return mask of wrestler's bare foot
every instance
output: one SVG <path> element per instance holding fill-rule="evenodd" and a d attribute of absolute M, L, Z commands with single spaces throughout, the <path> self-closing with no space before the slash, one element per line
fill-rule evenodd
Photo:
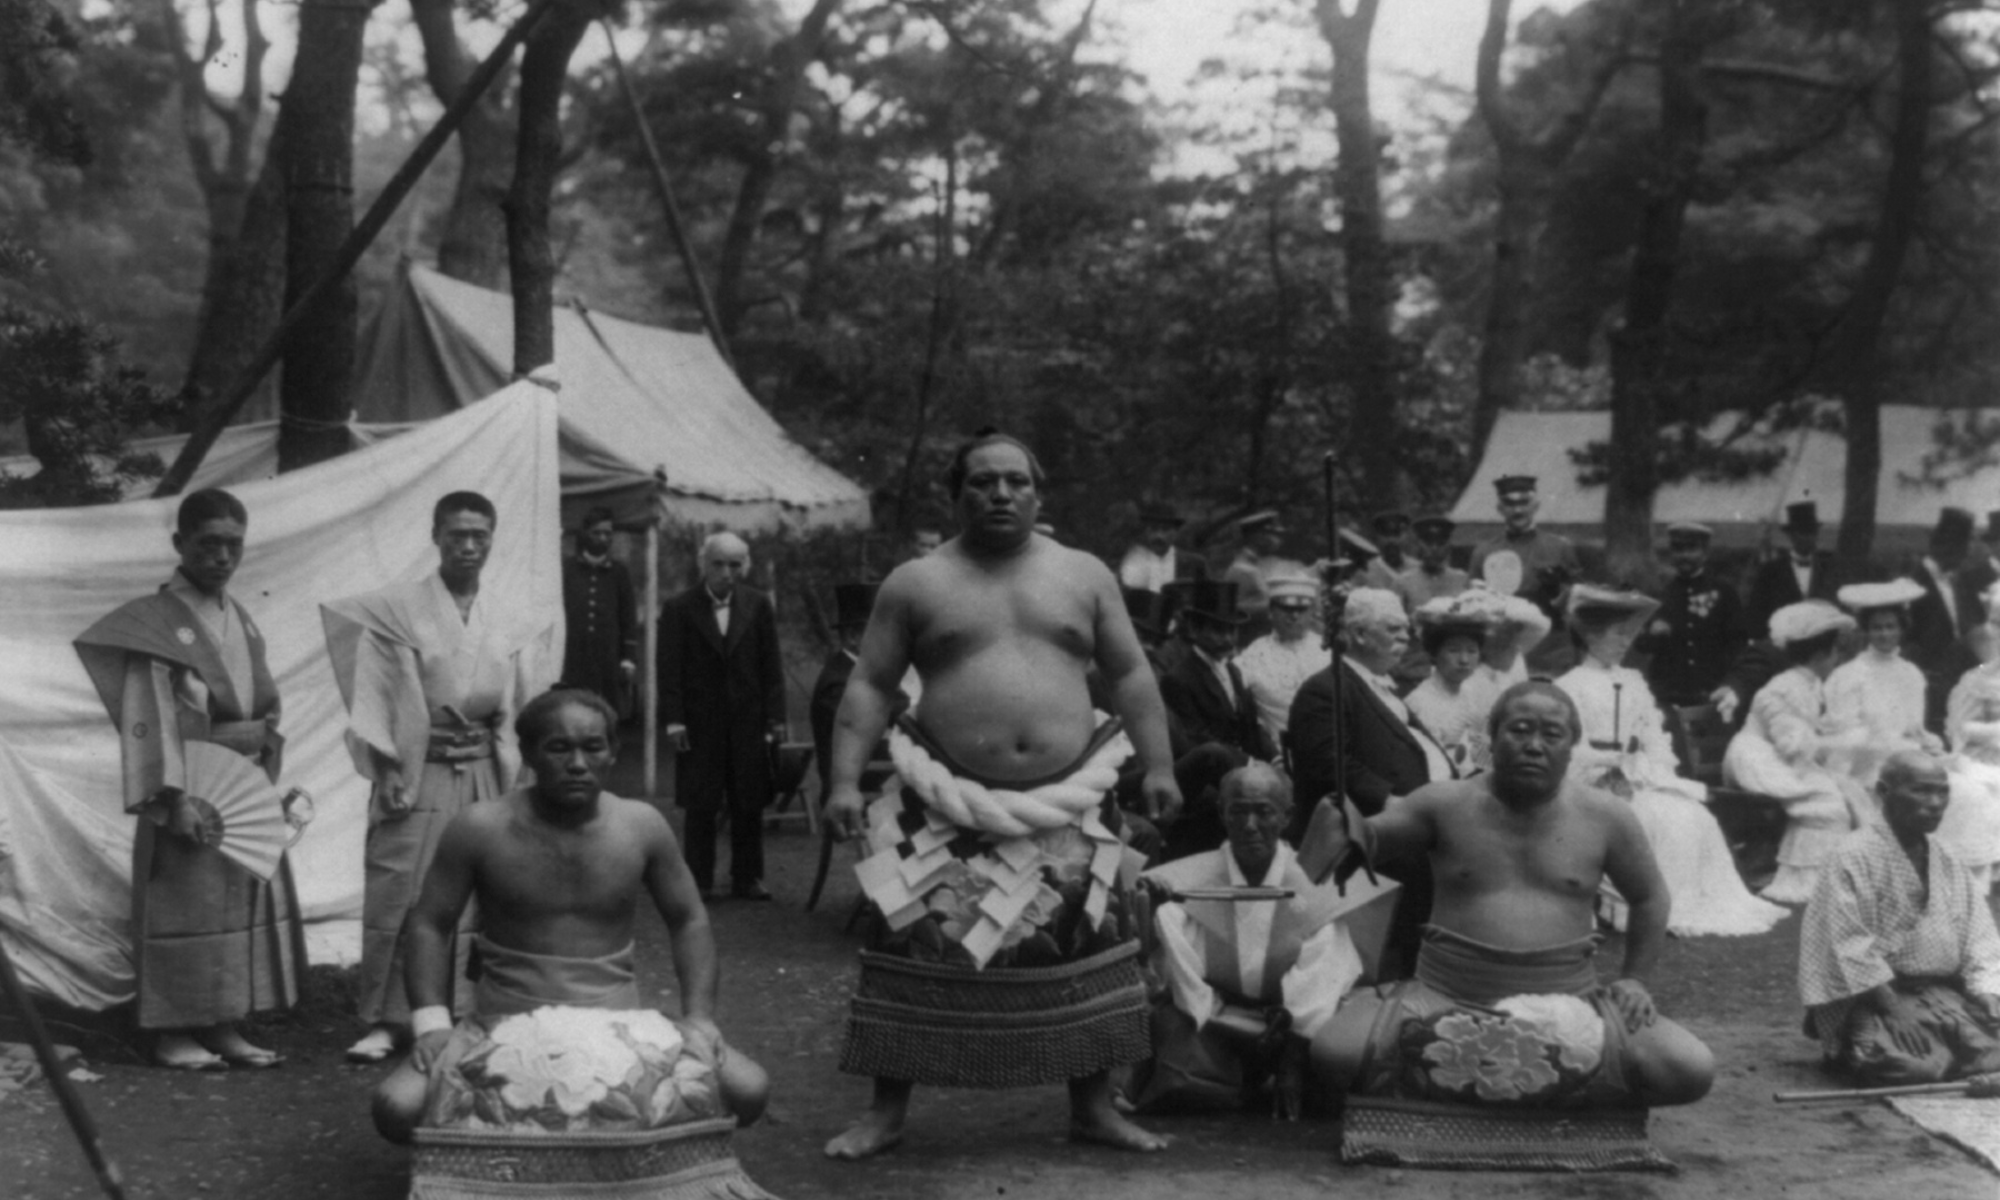
<path fill-rule="evenodd" d="M 1102 1074 L 1070 1081 L 1071 1111 L 1070 1140 L 1144 1153 L 1156 1152 L 1168 1147 L 1169 1139 L 1145 1130 L 1128 1119 L 1118 1108 L 1108 1075 Z"/>
<path fill-rule="evenodd" d="M 846 1161 L 859 1161 L 890 1150 L 900 1142 L 902 1135 L 902 1113 L 887 1114 L 871 1108 L 851 1127 L 827 1143 L 823 1151 L 828 1158 Z"/>
<path fill-rule="evenodd" d="M 900 1142 L 909 1101 L 914 1085 L 907 1081 L 876 1078 L 871 1107 L 854 1125 L 827 1143 L 823 1151 L 827 1157 L 845 1161 L 859 1161 L 887 1151 Z"/>

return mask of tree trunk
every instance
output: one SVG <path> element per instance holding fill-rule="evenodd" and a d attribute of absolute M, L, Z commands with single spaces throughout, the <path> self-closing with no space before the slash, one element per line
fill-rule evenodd
<path fill-rule="evenodd" d="M 160 9 L 177 67 L 182 132 L 195 178 L 203 193 L 208 216 L 208 247 L 193 349 L 181 389 L 180 428 L 191 432 L 206 416 L 217 395 L 239 375 L 279 319 L 284 287 L 284 194 L 282 169 L 272 148 L 267 146 L 262 169 L 253 169 L 253 149 L 264 108 L 262 70 L 269 43 L 262 31 L 255 3 L 245 0 L 239 5 L 244 39 L 242 88 L 232 101 L 215 96 L 207 87 L 204 71 L 224 52 L 219 0 L 209 0 L 207 34 L 198 54 L 188 51 L 186 29 L 173 0 L 161 0 Z M 224 139 L 218 152 L 210 136 L 218 126 Z"/>
<path fill-rule="evenodd" d="M 1612 337 L 1612 412 L 1605 520 L 1607 562 L 1613 576 L 1635 582 L 1648 576 L 1653 568 L 1652 509 L 1658 482 L 1658 427 L 1667 412 L 1669 317 L 1687 208 L 1697 177 L 1706 138 L 1707 108 L 1698 83 L 1704 37 L 1698 11 L 1708 0 L 1667 0 L 1659 60 L 1660 129 L 1628 283 L 1622 324 Z"/>
<path fill-rule="evenodd" d="M 1914 237 L 1924 196 L 1923 166 L 1928 144 L 1932 71 L 1932 18 L 1925 0 L 1897 0 L 1894 6 L 1899 82 L 1891 141 L 1891 158 L 1870 251 L 1859 282 L 1832 340 L 1836 349 L 1824 378 L 1842 393 L 1847 437 L 1843 506 L 1836 552 L 1843 568 L 1859 578 L 1872 550 L 1882 457 L 1880 416 L 1881 396 L 1880 337 L 1907 252 Z"/>
<path fill-rule="evenodd" d="M 508 246 L 505 204 L 514 171 L 515 129 L 505 76 L 494 82 L 455 135 L 460 155 L 459 171 L 450 208 L 446 214 L 438 249 L 438 270 L 445 275 L 494 290 L 505 289 L 508 277 Z M 457 35 L 450 0 L 412 0 L 412 13 L 423 43 L 428 81 L 439 102 L 449 105 L 462 91 L 474 64 Z"/>
<path fill-rule="evenodd" d="M 796 33 L 771 47 L 767 83 L 760 101 L 760 137 L 748 160 L 729 219 L 717 271 L 716 301 L 722 338 L 733 343 L 748 305 L 744 287 L 750 254 L 789 139 L 790 123 L 805 70 L 816 59 L 841 0 L 816 0 Z"/>
<path fill-rule="evenodd" d="M 286 200 L 286 305 L 288 309 L 333 265 L 354 222 L 352 189 L 355 94 L 369 9 L 350 0 L 302 0 L 295 66 L 283 99 L 276 138 L 284 153 Z M 350 274 L 328 291 L 285 341 L 281 387 L 280 471 L 289 471 L 340 455 L 348 447 L 345 428 L 357 338 L 357 294 Z"/>
<path fill-rule="evenodd" d="M 527 38 L 520 67 L 519 124 L 514 176 L 505 206 L 514 319 L 514 373 L 518 378 L 554 361 L 553 300 L 555 265 L 550 233 L 553 189 L 562 153 L 560 106 L 571 56 L 591 23 L 595 9 L 579 0 L 555 6 Z"/>
<path fill-rule="evenodd" d="M 1357 0 L 1352 16 L 1344 13 L 1338 0 L 1318 0 L 1319 26 L 1333 51 L 1332 99 L 1337 125 L 1338 153 L 1336 189 L 1340 203 L 1346 284 L 1350 405 L 1349 452 L 1361 454 L 1363 491 L 1385 506 L 1399 504 L 1403 488 L 1397 457 L 1393 452 L 1397 427 L 1394 352 L 1390 329 L 1391 273 L 1379 187 L 1379 149 L 1369 90 L 1370 42 L 1380 0 Z"/>
<path fill-rule="evenodd" d="M 1470 456 L 1476 464 L 1482 457 L 1499 413 L 1517 405 L 1520 391 L 1520 366 L 1525 355 L 1527 298 L 1532 295 L 1536 242 L 1545 223 L 1552 180 L 1581 139 L 1620 65 L 1631 34 L 1631 22 L 1620 21 L 1615 45 L 1605 47 L 1579 100 L 1550 124 L 1540 138 L 1531 138 L 1508 110 L 1502 90 L 1500 69 L 1510 24 L 1511 0 L 1489 0 L 1487 23 L 1478 52 L 1476 83 L 1477 108 L 1494 141 L 1497 163 L 1494 255 L 1487 312 L 1478 365 Z"/>
<path fill-rule="evenodd" d="M 184 407 L 180 424 L 184 432 L 196 427 L 221 395 L 240 376 L 279 321 L 285 302 L 287 202 L 282 151 L 275 136 L 267 146 L 264 164 L 243 203 L 236 205 L 238 225 L 233 235 L 218 236 L 216 232 L 228 218 L 220 206 L 210 204 L 210 257 L 206 266 L 196 338 L 182 392 Z M 269 404 L 271 389 L 268 380 L 251 405 Z"/>

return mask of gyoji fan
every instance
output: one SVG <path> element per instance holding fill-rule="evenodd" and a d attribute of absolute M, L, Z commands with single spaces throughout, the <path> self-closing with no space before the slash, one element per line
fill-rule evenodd
<path fill-rule="evenodd" d="M 196 800 L 209 834 L 209 845 L 266 882 L 273 876 L 292 837 L 280 792 L 256 765 L 243 756 L 211 742 L 188 742 L 185 751 L 185 793 Z"/>

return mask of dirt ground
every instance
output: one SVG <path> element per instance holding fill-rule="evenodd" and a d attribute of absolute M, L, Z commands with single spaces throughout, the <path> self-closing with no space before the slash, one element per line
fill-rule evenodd
<path fill-rule="evenodd" d="M 1818 1070 L 1816 1045 L 1800 1035 L 1793 983 L 1798 917 L 1759 938 L 1674 940 L 1654 984 L 1660 1006 L 1710 1043 L 1723 1066 L 1715 1092 L 1699 1105 L 1654 1114 L 1653 1141 L 1682 1168 L 1677 1175 L 1455 1173 L 1344 1167 L 1337 1159 L 1337 1129 L 1329 1123 L 1278 1124 L 1258 1115 L 1152 1120 L 1175 1140 L 1166 1153 L 1142 1157 L 1074 1146 L 1064 1140 L 1064 1095 L 1058 1087 L 1007 1093 L 920 1091 L 903 1147 L 869 1164 L 830 1164 L 819 1149 L 867 1101 L 868 1082 L 839 1074 L 835 1067 L 858 938 L 842 928 L 857 894 L 843 852 L 817 911 L 802 912 L 817 849 L 802 823 L 789 823 L 767 839 L 774 904 L 722 901 L 712 911 L 724 963 L 722 1024 L 728 1036 L 770 1068 L 776 1093 L 766 1122 L 738 1136 L 737 1154 L 756 1181 L 787 1200 L 1034 1198 L 1276 1200 L 1343 1194 L 1434 1200 L 1463 1197 L 1567 1197 L 1616 1200 L 1800 1197 L 1983 1200 L 2000 1197 L 2000 1178 L 1880 1104 L 1777 1106 L 1772 1091 L 1833 1086 Z M 80 1086 L 134 1198 L 277 1197 L 400 1200 L 407 1186 L 408 1154 L 377 1139 L 367 1119 L 367 1095 L 381 1069 L 346 1066 L 340 1052 L 362 1030 L 346 1003 L 351 974 L 316 968 L 307 1004 L 256 1032 L 290 1057 L 279 1070 L 191 1076 L 149 1069 L 118 1039 L 57 1030 L 86 1047 L 100 1080 Z M 0 1197 L 41 1200 L 100 1195 L 45 1084 L 0 1100 Z M 649 913 L 640 938 L 641 984 L 670 1004 L 673 979 L 663 927 Z"/>

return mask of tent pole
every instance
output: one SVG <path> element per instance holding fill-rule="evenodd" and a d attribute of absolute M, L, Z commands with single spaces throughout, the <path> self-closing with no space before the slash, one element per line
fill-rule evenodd
<path fill-rule="evenodd" d="M 653 181 L 661 202 L 666 225 L 680 257 L 712 341 L 733 373 L 738 371 L 730 348 L 724 337 L 714 301 L 687 237 L 682 217 L 661 156 L 637 95 L 615 43 L 615 35 L 609 16 L 599 18 L 606 35 L 611 59 L 647 156 Z"/>
<path fill-rule="evenodd" d="M 505 66 L 542 16 L 552 8 L 556 0 L 536 0 L 469 77 L 462 91 L 384 187 L 339 248 L 331 265 L 292 305 L 227 393 L 189 438 L 152 493 L 154 498 L 177 495 L 189 482 L 220 434 L 280 358 L 289 335 L 322 299 L 355 265 L 433 160 Z"/>
<path fill-rule="evenodd" d="M 657 509 L 645 535 L 645 591 L 642 644 L 643 661 L 640 666 L 642 719 L 644 723 L 643 738 L 643 783 L 646 797 L 650 800 L 658 796 L 658 683 L 656 674 L 659 614 L 660 610 L 659 579 L 661 523 Z"/>

